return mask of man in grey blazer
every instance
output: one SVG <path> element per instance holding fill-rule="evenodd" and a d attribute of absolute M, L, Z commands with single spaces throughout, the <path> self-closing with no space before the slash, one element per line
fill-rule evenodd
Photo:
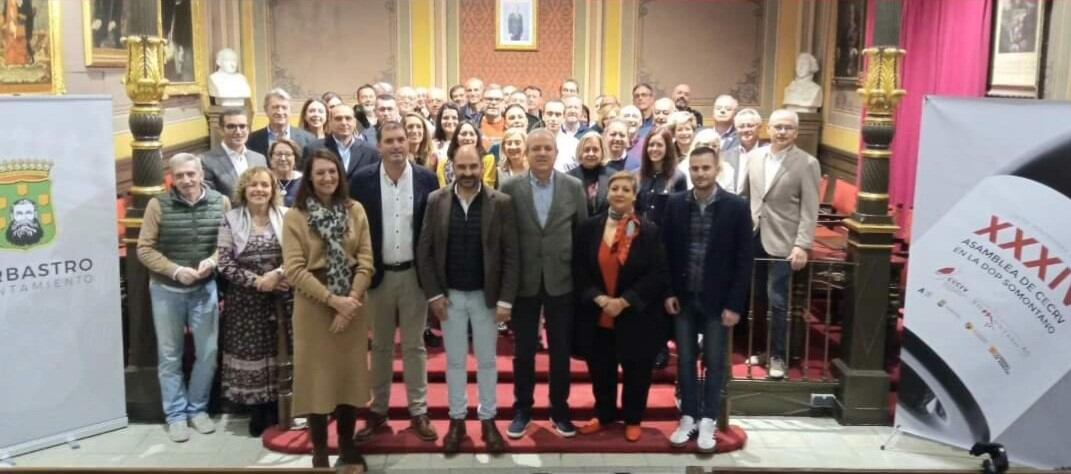
<path fill-rule="evenodd" d="M 766 292 L 772 312 L 771 347 L 767 348 L 769 353 L 769 378 L 780 379 L 784 377 L 787 303 L 791 272 L 801 270 L 806 265 L 814 237 L 819 204 L 818 190 L 820 178 L 820 168 L 817 159 L 794 145 L 798 132 L 799 118 L 795 111 L 780 109 L 772 112 L 768 125 L 768 133 L 771 138 L 770 145 L 757 148 L 748 153 L 748 179 L 745 195 L 749 198 L 755 234 L 754 250 L 756 258 L 766 259 L 767 279 Z"/>
<path fill-rule="evenodd" d="M 241 109 L 227 109 L 220 115 L 219 124 L 223 136 L 222 145 L 219 149 L 206 152 L 201 158 L 204 171 L 204 182 L 218 192 L 233 200 L 233 194 L 241 174 L 250 167 L 267 166 L 267 162 L 265 156 L 246 147 L 246 143 L 249 136 L 248 118 Z"/>
<path fill-rule="evenodd" d="M 550 386 L 551 422 L 558 433 L 565 437 L 575 436 L 576 429 L 572 422 L 568 402 L 570 386 L 570 361 L 573 327 L 573 280 L 571 272 L 573 233 L 587 217 L 586 198 L 581 181 L 553 169 L 557 154 L 555 133 L 545 129 L 536 129 L 528 136 L 527 149 L 530 171 L 506 181 L 500 190 L 512 198 L 518 227 L 520 258 L 520 284 L 512 318 L 515 335 L 514 374 L 515 416 L 506 433 L 514 440 L 523 437 L 531 421 L 531 413 L 534 402 L 535 364 L 541 311 L 545 314 L 550 362 Z"/>
<path fill-rule="evenodd" d="M 300 128 L 290 125 L 291 97 L 286 91 L 280 88 L 274 88 L 265 95 L 263 107 L 269 121 L 267 126 L 250 134 L 247 146 L 248 148 L 261 154 L 267 156 L 269 148 L 278 138 L 289 138 L 303 148 L 317 139 L 314 135 Z"/>

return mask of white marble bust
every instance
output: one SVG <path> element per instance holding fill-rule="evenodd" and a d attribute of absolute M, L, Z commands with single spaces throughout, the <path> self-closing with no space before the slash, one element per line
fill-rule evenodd
<path fill-rule="evenodd" d="M 233 49 L 225 48 L 218 51 L 216 58 L 217 71 L 210 75 L 208 80 L 209 94 L 214 100 L 217 105 L 232 107 L 241 107 L 245 105 L 245 100 L 251 97 L 250 87 L 245 76 L 238 72 L 238 55 Z"/>
<path fill-rule="evenodd" d="M 785 89 L 785 107 L 796 112 L 815 112 L 822 105 L 823 97 L 822 89 L 813 79 L 814 74 L 818 71 L 818 64 L 816 58 L 809 53 L 803 52 L 798 56 L 796 64 L 796 77 Z"/>

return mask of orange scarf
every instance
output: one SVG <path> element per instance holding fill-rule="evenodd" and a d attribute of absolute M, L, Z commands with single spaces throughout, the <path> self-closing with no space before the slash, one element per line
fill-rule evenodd
<path fill-rule="evenodd" d="M 610 247 L 611 252 L 617 259 L 620 264 L 624 265 L 627 260 L 631 246 L 633 241 L 640 231 L 640 221 L 633 212 L 619 219 L 615 219 L 618 221 L 612 245 Z M 611 210 L 611 217 L 607 217 L 613 219 Z"/>

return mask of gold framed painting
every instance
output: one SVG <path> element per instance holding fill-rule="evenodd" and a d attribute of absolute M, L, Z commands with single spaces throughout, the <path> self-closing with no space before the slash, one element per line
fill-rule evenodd
<path fill-rule="evenodd" d="M 538 50 L 538 0 L 496 0 L 495 7 L 495 20 L 496 50 L 534 51 Z"/>
<path fill-rule="evenodd" d="M 987 95 L 1000 97 L 1037 98 L 1041 97 L 1042 72 L 1044 63 L 1046 2 L 1037 0 L 999 0 L 994 3 L 992 40 Z"/>
<path fill-rule="evenodd" d="M 168 41 L 165 51 L 165 59 L 164 70 L 165 76 L 170 82 L 166 89 L 169 96 L 200 94 L 205 91 L 207 56 L 204 27 L 204 15 L 203 0 L 160 0 L 158 29 L 160 36 Z"/>
<path fill-rule="evenodd" d="M 89 67 L 125 67 L 127 59 L 127 51 L 121 42 L 122 38 L 129 35 L 144 34 L 157 35 L 159 8 L 155 3 L 137 0 L 82 0 L 83 24 L 83 41 L 85 52 L 85 64 Z"/>
<path fill-rule="evenodd" d="M 62 58 L 60 0 L 0 0 L 0 94 L 17 94 L 30 93 L 61 94 L 66 93 L 63 78 Z"/>

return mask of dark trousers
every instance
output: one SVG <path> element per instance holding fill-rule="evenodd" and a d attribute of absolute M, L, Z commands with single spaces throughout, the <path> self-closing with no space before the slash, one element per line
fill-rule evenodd
<path fill-rule="evenodd" d="M 618 420 L 617 399 L 618 365 L 622 370 L 621 409 L 620 417 L 628 425 L 638 425 L 642 421 L 646 406 L 652 377 L 653 359 L 649 357 L 634 357 L 619 358 L 615 340 L 615 334 L 612 329 L 596 328 L 588 363 L 591 375 L 595 400 L 596 417 L 603 426 Z"/>
<path fill-rule="evenodd" d="M 772 317 L 772 327 L 767 328 L 770 333 L 771 348 L 767 348 L 771 356 L 785 360 L 786 354 L 786 325 L 788 309 L 788 298 L 790 278 L 792 274 L 791 263 L 782 256 L 772 256 L 767 253 L 761 243 L 761 234 L 757 233 L 754 239 L 755 259 L 775 259 L 773 260 L 760 260 L 756 261 L 755 281 L 756 285 L 764 285 L 767 304 Z M 762 317 L 766 315 L 756 315 Z"/>
<path fill-rule="evenodd" d="M 541 311 L 545 314 L 546 322 L 548 351 L 550 356 L 550 386 L 551 416 L 557 421 L 571 421 L 568 400 L 571 381 L 570 364 L 573 330 L 573 299 L 572 292 L 556 296 L 549 296 L 542 287 L 537 295 L 530 297 L 517 297 L 513 307 L 512 316 L 515 344 L 515 352 L 513 360 L 515 409 L 530 414 L 534 401 L 535 371 L 535 357 L 538 347 L 539 324 Z"/>

